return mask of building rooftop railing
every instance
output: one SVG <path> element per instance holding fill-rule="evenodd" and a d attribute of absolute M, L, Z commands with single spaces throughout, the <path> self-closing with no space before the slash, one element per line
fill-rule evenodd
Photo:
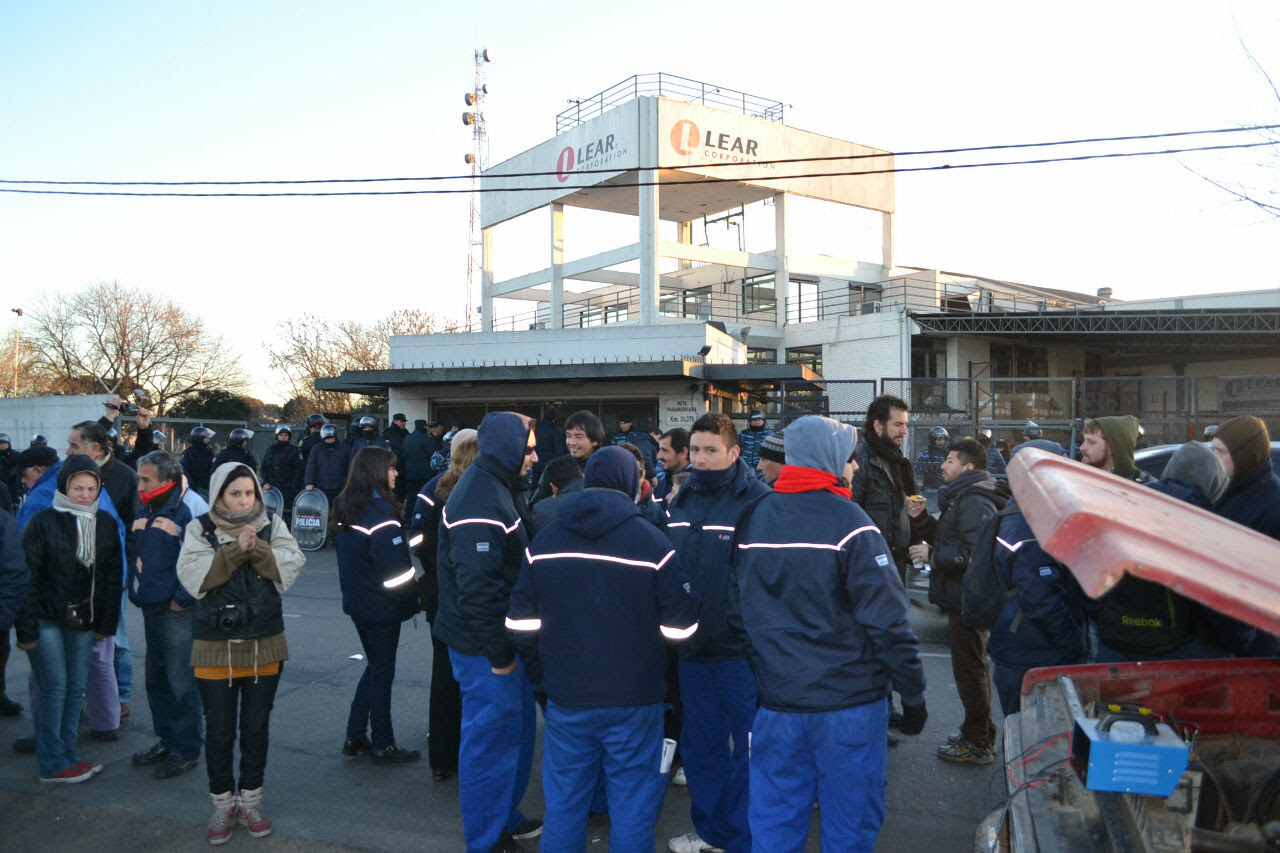
<path fill-rule="evenodd" d="M 786 104 L 733 89 L 662 72 L 634 75 L 590 97 L 570 99 L 570 107 L 556 116 L 556 134 L 560 134 L 625 102 L 643 96 L 657 96 L 729 110 L 774 122 L 783 122 Z"/>

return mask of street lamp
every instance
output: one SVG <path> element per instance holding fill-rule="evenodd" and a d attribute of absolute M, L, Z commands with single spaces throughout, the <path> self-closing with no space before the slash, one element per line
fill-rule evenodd
<path fill-rule="evenodd" d="M 17 315 L 15 341 L 13 372 L 13 396 L 17 397 L 19 384 L 19 368 L 21 325 L 21 319 L 23 315 L 23 308 L 11 308 L 11 311 Z"/>

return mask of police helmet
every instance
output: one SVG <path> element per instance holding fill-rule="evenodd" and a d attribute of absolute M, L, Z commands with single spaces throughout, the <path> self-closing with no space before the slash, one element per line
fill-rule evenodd
<path fill-rule="evenodd" d="M 0 442 L 7 443 L 12 445 L 11 437 L 6 433 L 0 433 Z"/>
<path fill-rule="evenodd" d="M 1024 428 L 1023 434 L 1027 439 L 1032 440 L 1040 439 L 1042 436 L 1042 431 L 1039 425 L 1032 420 L 1028 419 Z"/>
<path fill-rule="evenodd" d="M 357 422 L 357 425 L 360 431 L 372 430 L 376 431 L 378 423 L 377 419 L 375 417 L 366 415 L 359 418 Z"/>
<path fill-rule="evenodd" d="M 35 434 L 31 441 L 30 446 L 37 447 L 47 446 L 47 440 L 45 436 L 41 434 Z"/>
<path fill-rule="evenodd" d="M 1219 430 L 1219 425 L 1213 423 L 1212 425 L 1206 426 L 1202 435 L 1202 441 L 1206 443 L 1211 442 Z M 3 441 L 7 440 L 7 436 L 0 434 L 0 441 Z"/>
<path fill-rule="evenodd" d="M 283 434 L 288 435 L 291 439 L 292 432 L 290 427 L 284 423 L 276 426 L 274 432 L 277 437 Z"/>
<path fill-rule="evenodd" d="M 197 426 L 190 431 L 188 441 L 191 443 L 198 443 L 206 439 L 212 439 L 216 433 L 204 426 Z"/>
<path fill-rule="evenodd" d="M 321 439 L 336 438 L 337 434 L 337 430 L 334 425 L 326 423 L 321 427 L 320 431 Z"/>
<path fill-rule="evenodd" d="M 162 446 L 167 443 L 167 439 L 164 433 L 158 429 L 152 431 L 152 437 L 153 443 L 157 446 Z"/>
<path fill-rule="evenodd" d="M 236 428 L 231 431 L 229 435 L 229 443 L 234 446 L 246 444 L 253 437 L 253 432 L 244 428 Z"/>
<path fill-rule="evenodd" d="M 987 428 L 979 430 L 979 438 L 985 438 L 989 440 L 993 438 L 993 432 L 990 428 Z"/>
<path fill-rule="evenodd" d="M 321 414 L 312 414 L 308 416 L 306 421 L 308 429 L 318 426 L 322 426 L 327 423 L 327 419 Z"/>
<path fill-rule="evenodd" d="M 929 431 L 929 442 L 936 445 L 940 439 L 944 443 L 950 440 L 950 434 L 944 427 L 936 426 Z"/>
<path fill-rule="evenodd" d="M 114 444 L 119 444 L 119 432 L 115 427 L 111 427 L 107 433 L 109 440 Z"/>

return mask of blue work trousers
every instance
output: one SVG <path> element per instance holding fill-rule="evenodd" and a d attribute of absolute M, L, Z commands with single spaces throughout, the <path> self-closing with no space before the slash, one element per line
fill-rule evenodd
<path fill-rule="evenodd" d="M 747 817 L 749 732 L 758 704 L 755 678 L 746 660 L 694 662 L 682 658 L 679 662 L 679 686 L 683 709 L 680 750 L 691 799 L 691 818 L 697 833 L 704 841 L 729 853 L 747 853 L 752 847 Z"/>
<path fill-rule="evenodd" d="M 391 718 L 391 699 L 401 627 L 401 623 L 361 623 L 353 620 L 366 658 L 366 666 L 359 681 L 350 707 L 346 734 L 347 740 L 356 740 L 371 732 L 372 748 L 378 752 L 396 744 Z"/>
<path fill-rule="evenodd" d="M 762 708 L 756 713 L 752 733 L 750 765 L 750 821 L 754 853 L 804 853 L 815 800 L 820 806 L 821 850 L 845 853 L 873 853 L 885 813 L 888 702 L 876 701 L 842 710 L 810 713 L 788 713 Z"/>
<path fill-rule="evenodd" d="M 512 832 L 526 821 L 519 808 L 530 776 L 536 729 L 536 709 L 531 686 L 522 664 L 518 660 L 514 670 L 506 675 L 494 675 L 487 657 L 462 654 L 450 648 L 450 661 L 462 694 L 461 744 L 459 754 L 459 796 L 467 853 L 488 853 L 498 844 L 503 832 Z"/>
<path fill-rule="evenodd" d="M 546 811 L 540 850 L 550 853 L 586 853 L 587 826 L 593 800 L 599 797 L 596 784 L 602 773 L 608 794 L 610 826 L 609 853 L 651 853 L 655 846 L 655 829 L 667 784 L 667 775 L 660 770 L 663 745 L 663 704 L 627 707 L 571 708 L 549 702 L 546 708 L 542 766 Z"/>
<path fill-rule="evenodd" d="M 197 760 L 204 744 L 203 729 L 203 709 L 191 662 L 194 623 L 192 610 L 173 610 L 166 608 L 153 615 L 144 615 L 144 627 L 146 643 L 145 682 L 155 733 L 170 751 L 185 759 Z"/>
<path fill-rule="evenodd" d="M 94 632 L 71 629 L 58 622 L 40 619 L 38 623 L 38 639 L 36 647 L 28 651 L 29 664 L 40 692 L 34 720 L 37 758 L 40 778 L 52 777 L 80 760 L 77 753 L 79 717 L 84 703 L 86 685 L 93 656 Z"/>

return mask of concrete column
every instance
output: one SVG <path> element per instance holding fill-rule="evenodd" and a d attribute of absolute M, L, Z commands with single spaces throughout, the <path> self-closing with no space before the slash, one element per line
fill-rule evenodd
<path fill-rule="evenodd" d="M 789 290 L 788 234 L 789 224 L 789 196 L 784 191 L 774 194 L 775 210 L 775 256 L 777 263 L 777 269 L 775 274 L 776 324 L 779 329 L 785 329 L 787 318 L 787 302 Z M 779 346 L 777 353 L 777 363 L 782 364 L 786 363 L 785 337 L 783 344 Z"/>
<path fill-rule="evenodd" d="M 692 245 L 693 221 L 682 221 L 678 223 L 678 235 L 677 239 L 680 244 L 687 245 Z M 679 270 L 686 270 L 692 268 L 692 262 L 688 260 L 682 259 L 679 262 Z"/>
<path fill-rule="evenodd" d="M 895 264 L 894 230 L 893 223 L 893 214 L 888 212 L 882 212 L 882 264 L 884 268 L 884 279 L 888 279 Z"/>
<path fill-rule="evenodd" d="M 482 270 L 481 282 L 482 286 L 481 305 L 482 319 L 481 330 L 487 332 L 493 331 L 493 237 L 492 228 L 482 228 L 482 254 L 481 258 Z"/>
<path fill-rule="evenodd" d="M 551 253 L 550 266 L 551 274 L 550 289 L 551 293 L 550 304 L 550 329 L 563 329 L 563 316 L 564 284 L 563 271 L 564 249 L 564 217 L 563 204 L 553 202 L 550 206 L 551 241 Z"/>
<path fill-rule="evenodd" d="M 639 225 L 639 303 L 640 325 L 655 325 L 658 321 L 660 279 L 657 248 L 659 232 L 659 210 L 658 187 L 655 183 L 651 186 L 638 187 L 639 197 L 638 213 Z M 643 170 L 638 173 L 640 183 L 656 182 L 657 170 Z"/>

